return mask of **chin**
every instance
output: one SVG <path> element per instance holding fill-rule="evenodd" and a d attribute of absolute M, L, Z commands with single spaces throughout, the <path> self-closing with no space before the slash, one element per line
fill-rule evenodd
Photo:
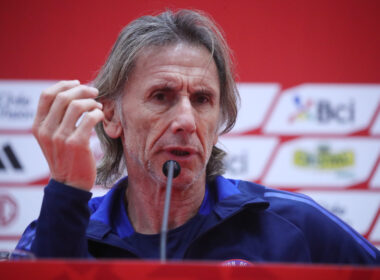
<path fill-rule="evenodd" d="M 205 179 L 206 177 L 205 170 L 195 170 L 186 166 L 187 165 L 181 164 L 181 171 L 178 177 L 173 178 L 172 184 L 173 188 L 180 189 L 186 189 L 194 184 L 201 183 L 205 184 Z M 154 166 L 151 164 L 149 164 L 147 170 L 150 175 L 151 179 L 156 182 L 161 186 L 166 186 L 167 181 L 167 177 L 162 173 L 162 167 L 158 165 Z"/>
<path fill-rule="evenodd" d="M 195 174 L 192 172 L 184 173 L 180 174 L 177 178 L 173 179 L 173 187 L 177 189 L 186 189 L 191 186 L 198 183 L 206 183 L 201 181 L 202 174 Z"/>

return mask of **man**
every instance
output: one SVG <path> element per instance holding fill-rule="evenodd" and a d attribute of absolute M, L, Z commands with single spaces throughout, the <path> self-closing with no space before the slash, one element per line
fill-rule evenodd
<path fill-rule="evenodd" d="M 156 16 L 142 17 L 129 24 L 121 33 L 107 61 L 94 83 L 94 87 L 82 85 L 77 81 L 60 82 L 42 93 L 33 130 L 49 164 L 52 178 L 45 190 L 40 217 L 28 227 L 18 245 L 18 249 L 30 250 L 40 257 L 159 258 L 159 235 L 162 218 L 166 179 L 161 167 L 168 160 L 175 160 L 181 165 L 181 173 L 173 181 L 168 241 L 168 259 L 232 260 L 286 262 L 341 263 L 379 263 L 379 251 L 348 226 L 305 196 L 270 189 L 248 182 L 223 178 L 223 151 L 215 147 L 219 134 L 229 131 L 236 121 L 238 95 L 234 81 L 228 46 L 212 21 L 200 13 L 185 10 L 174 13 L 169 11 Z M 89 147 L 91 132 L 95 124 L 105 155 L 96 173 L 95 162 Z M 98 182 L 107 185 L 124 172 L 126 166 L 129 175 L 118 181 L 104 197 L 91 199 L 90 191 L 97 175 Z M 84 118 L 78 123 L 78 119 L 85 113 Z"/>

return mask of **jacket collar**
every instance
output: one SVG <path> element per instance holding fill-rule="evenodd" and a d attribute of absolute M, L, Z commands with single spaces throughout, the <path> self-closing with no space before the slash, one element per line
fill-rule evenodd
<path fill-rule="evenodd" d="M 237 180 L 227 179 L 221 176 L 217 176 L 215 180 L 215 186 L 217 194 L 217 200 L 218 200 L 214 209 L 215 213 L 222 219 L 226 219 L 241 211 L 246 208 L 254 209 L 258 211 L 267 209 L 269 206 L 269 202 L 262 197 L 261 186 L 248 182 Z"/>
<path fill-rule="evenodd" d="M 90 209 L 94 209 L 90 217 L 89 225 L 86 233 L 88 237 L 96 239 L 101 239 L 108 234 L 112 230 L 112 226 L 115 222 L 115 218 L 116 220 L 120 214 L 118 210 L 121 206 L 120 205 L 123 200 L 124 191 L 127 183 L 127 177 L 124 177 L 117 182 L 104 196 L 92 199 L 89 203 Z"/>
<path fill-rule="evenodd" d="M 97 240 L 102 239 L 111 231 L 111 227 L 109 225 L 97 220 L 91 220 L 89 221 L 89 225 L 87 228 L 86 235 L 91 239 L 95 239 Z"/>
<path fill-rule="evenodd" d="M 237 180 L 227 179 L 218 175 L 210 185 L 214 189 L 215 205 L 213 212 L 220 218 L 211 222 L 207 228 L 223 221 L 248 208 L 257 211 L 266 210 L 269 206 L 269 202 L 263 198 L 264 187 L 248 182 Z M 115 219 L 115 210 L 119 208 L 121 201 L 120 196 L 123 195 L 126 184 L 127 176 L 117 182 L 109 192 L 104 196 L 100 198 L 96 198 L 90 201 L 90 208 L 95 209 L 90 218 L 89 225 L 87 229 L 87 236 L 92 239 L 101 240 L 112 231 L 112 225 Z"/>

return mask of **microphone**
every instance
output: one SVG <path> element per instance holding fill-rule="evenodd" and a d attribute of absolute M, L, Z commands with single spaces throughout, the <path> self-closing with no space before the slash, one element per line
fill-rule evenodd
<path fill-rule="evenodd" d="M 170 201 L 172 185 L 172 179 L 177 177 L 180 173 L 181 169 L 179 163 L 173 160 L 167 160 L 163 165 L 162 171 L 167 178 L 166 193 L 164 207 L 163 217 L 161 229 L 160 244 L 160 258 L 161 262 L 166 262 L 166 248 L 167 238 L 168 224 L 168 220 L 170 205 Z"/>
<path fill-rule="evenodd" d="M 175 178 L 180 174 L 181 168 L 178 162 L 173 160 L 167 160 L 163 165 L 163 166 L 162 170 L 165 176 L 169 179 L 168 175 L 169 173 L 170 165 L 173 164 L 173 178 Z"/>

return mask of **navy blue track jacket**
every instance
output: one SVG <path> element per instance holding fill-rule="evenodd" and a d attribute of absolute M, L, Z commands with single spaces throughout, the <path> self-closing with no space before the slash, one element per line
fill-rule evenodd
<path fill-rule="evenodd" d="M 358 233 L 349 226 L 305 195 L 271 189 L 251 182 L 227 179 L 218 175 L 213 181 L 208 183 L 208 187 L 215 201 L 210 212 L 202 217 L 202 222 L 197 224 L 196 233 L 188 240 L 180 258 L 184 260 L 221 260 L 241 259 L 253 262 L 287 262 L 310 263 L 367 264 L 380 264 L 380 252 Z M 17 249 L 32 251 L 37 257 L 90 258 L 143 258 L 137 249 L 121 237 L 119 223 L 121 196 L 124 196 L 127 177 L 117 183 L 104 197 L 90 199 L 92 194 L 51 180 L 46 188 L 39 218 L 28 226 L 18 244 Z"/>

